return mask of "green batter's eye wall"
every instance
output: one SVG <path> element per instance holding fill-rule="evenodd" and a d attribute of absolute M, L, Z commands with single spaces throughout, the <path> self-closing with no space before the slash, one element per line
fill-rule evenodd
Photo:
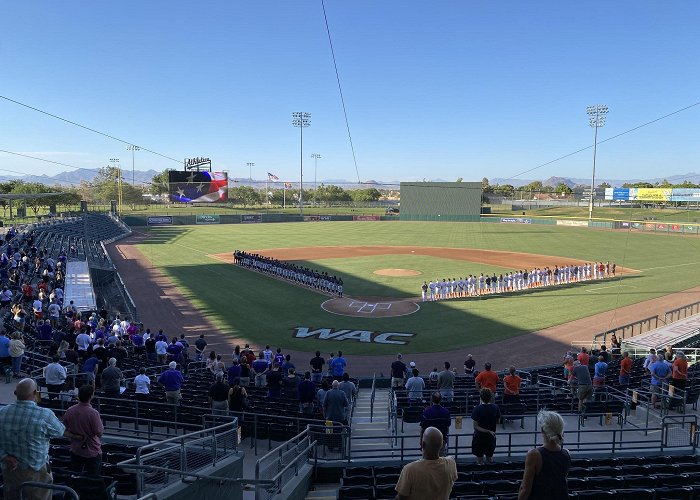
<path fill-rule="evenodd" d="M 400 210 L 400 219 L 408 221 L 465 221 L 472 222 L 479 221 L 482 195 L 481 182 L 424 182 L 406 183 L 402 182 L 400 187 L 401 191 Z"/>

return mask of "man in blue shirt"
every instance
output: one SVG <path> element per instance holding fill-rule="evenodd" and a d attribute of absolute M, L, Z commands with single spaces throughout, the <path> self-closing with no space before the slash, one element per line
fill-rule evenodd
<path fill-rule="evenodd" d="M 668 363 L 663 359 L 663 355 L 660 355 L 655 362 L 651 364 L 648 368 L 651 374 L 650 389 L 652 394 L 651 399 L 652 406 L 656 407 L 657 394 L 661 394 L 663 385 L 671 376 L 672 370 Z"/>
<path fill-rule="evenodd" d="M 605 377 L 608 366 L 603 355 L 599 355 L 599 360 L 594 366 L 594 370 L 593 387 L 601 387 L 605 385 Z"/>
<path fill-rule="evenodd" d="M 269 371 L 269 365 L 267 361 L 266 361 L 262 352 L 260 352 L 258 358 L 252 364 L 252 368 L 255 375 L 255 387 L 265 387 L 267 375 Z M 282 373 L 288 373 L 287 371 Z"/>
<path fill-rule="evenodd" d="M 4 364 L 9 366 L 11 363 L 11 358 L 9 352 L 9 343 L 10 341 L 6 334 L 6 333 L 3 329 L 0 333 L 0 364 Z"/>
<path fill-rule="evenodd" d="M 332 359 L 330 365 L 334 378 L 339 381 L 341 380 L 346 368 L 347 364 L 345 359 L 342 354 L 342 351 L 338 351 L 338 356 Z"/>
<path fill-rule="evenodd" d="M 184 381 L 183 375 L 176 369 L 177 365 L 175 361 L 169 362 L 169 369 L 163 372 L 157 381 L 164 386 L 166 395 L 166 402 L 172 404 L 178 404 L 178 403 L 182 397 L 180 390 Z"/>

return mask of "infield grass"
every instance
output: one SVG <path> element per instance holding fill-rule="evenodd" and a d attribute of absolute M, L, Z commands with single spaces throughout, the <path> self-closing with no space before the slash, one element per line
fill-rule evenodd
<path fill-rule="evenodd" d="M 319 222 L 301 223 L 172 227 L 153 228 L 139 248 L 152 265 L 156 265 L 181 287 L 186 296 L 224 332 L 262 344 L 266 343 L 303 350 L 342 350 L 350 354 L 387 354 L 396 352 L 397 347 L 351 341 L 335 342 L 293 338 L 293 328 L 300 326 L 415 333 L 416 337 L 400 350 L 405 353 L 439 351 L 488 343 L 700 285 L 700 238 L 537 225 L 533 226 L 475 223 L 385 222 Z M 251 272 L 209 257 L 213 254 L 231 252 L 235 249 L 253 250 L 307 246 L 333 246 L 338 245 L 398 245 L 489 249 L 551 255 L 553 265 L 569 259 L 615 261 L 618 265 L 642 271 L 613 282 L 594 282 L 565 287 L 554 287 L 505 296 L 423 303 L 416 314 L 395 318 L 361 318 L 340 316 L 325 312 L 319 306 L 325 298 L 313 292 Z M 341 259 L 321 259 L 308 263 L 316 268 L 344 276 L 347 294 L 393 297 L 417 296 L 423 280 L 506 270 L 476 263 L 424 256 L 391 255 Z M 424 275 L 411 277 L 386 277 L 373 274 L 374 269 L 404 268 L 422 271 Z"/>

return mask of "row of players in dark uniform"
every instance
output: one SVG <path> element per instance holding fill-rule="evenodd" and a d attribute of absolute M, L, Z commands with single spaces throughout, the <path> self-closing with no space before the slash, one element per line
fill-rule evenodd
<path fill-rule="evenodd" d="M 343 281 L 341 277 L 331 276 L 326 272 L 320 272 L 276 259 L 257 254 L 251 254 L 237 249 L 233 254 L 235 264 L 268 274 L 305 286 L 342 297 L 343 295 Z"/>

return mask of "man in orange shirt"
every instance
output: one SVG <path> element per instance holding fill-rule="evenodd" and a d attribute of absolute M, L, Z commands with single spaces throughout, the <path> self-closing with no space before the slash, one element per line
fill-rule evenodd
<path fill-rule="evenodd" d="M 633 362 L 629 356 L 629 352 L 624 352 L 622 358 L 620 362 L 619 383 L 623 387 L 629 385 L 631 370 L 632 370 Z"/>
<path fill-rule="evenodd" d="M 496 392 L 496 387 L 499 381 L 499 378 L 497 374 L 491 370 L 491 364 L 487 362 L 484 366 L 485 370 L 478 375 L 475 379 L 475 384 L 477 389 L 480 390 L 486 388 L 490 390 L 494 396 Z"/>
<path fill-rule="evenodd" d="M 684 390 L 685 388 L 688 377 L 688 365 L 686 357 L 683 351 L 677 351 L 672 367 L 672 384 L 675 388 Z"/>
<path fill-rule="evenodd" d="M 503 380 L 504 388 L 503 403 L 505 404 L 520 403 L 519 392 L 522 379 L 516 374 L 516 370 L 514 366 L 510 366 L 508 375 L 504 376 Z"/>
<path fill-rule="evenodd" d="M 577 357 L 577 359 L 581 364 L 582 365 L 588 367 L 589 365 L 590 356 L 587 351 L 586 347 L 582 347 L 580 352 Z"/>

